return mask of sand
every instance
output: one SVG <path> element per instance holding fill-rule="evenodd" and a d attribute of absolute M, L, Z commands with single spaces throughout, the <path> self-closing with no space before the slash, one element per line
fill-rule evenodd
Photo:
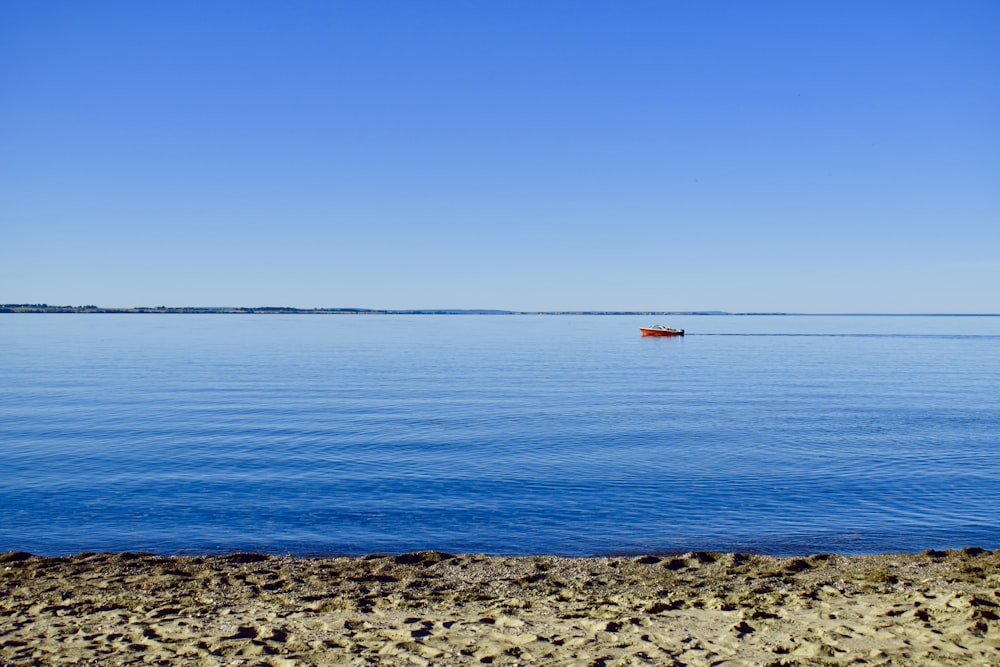
<path fill-rule="evenodd" d="M 82 554 L 66 558 L 42 558 L 23 553 L 0 554 L 0 665 L 468 665 L 1000 665 L 1000 552 L 974 550 L 852 557 L 833 555 L 787 558 L 697 552 L 682 555 L 609 558 L 494 557 L 426 552 L 396 556 L 312 559 L 245 554 L 205 557 L 163 557 L 146 554 Z"/>

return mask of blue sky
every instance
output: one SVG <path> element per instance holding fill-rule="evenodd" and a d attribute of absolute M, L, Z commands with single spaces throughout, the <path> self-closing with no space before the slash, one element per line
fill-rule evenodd
<path fill-rule="evenodd" d="M 744 1 L 323 1 L 75 2 L 4 0 L 0 16 L 0 302 L 53 304 L 445 308 L 786 311 L 801 312 L 1000 312 L 1000 4 L 992 0 L 954 2 Z"/>

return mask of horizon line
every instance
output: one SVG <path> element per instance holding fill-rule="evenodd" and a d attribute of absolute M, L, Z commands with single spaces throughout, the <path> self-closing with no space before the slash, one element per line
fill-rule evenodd
<path fill-rule="evenodd" d="M 395 309 L 348 307 L 325 307 L 305 308 L 286 306 L 182 306 L 168 307 L 164 306 L 102 307 L 93 305 L 79 306 L 59 306 L 42 303 L 22 303 L 18 304 L 0 304 L 0 313 L 7 314 L 51 313 L 84 314 L 356 314 L 387 315 L 448 314 L 456 315 L 469 314 L 492 315 L 544 315 L 689 316 L 827 316 L 954 317 L 999 317 L 1000 313 L 965 313 L 919 312 L 892 313 L 882 312 L 815 312 L 759 311 L 683 310 L 616 310 L 594 309 L 554 310 L 522 310 L 475 308 L 409 308 Z"/>

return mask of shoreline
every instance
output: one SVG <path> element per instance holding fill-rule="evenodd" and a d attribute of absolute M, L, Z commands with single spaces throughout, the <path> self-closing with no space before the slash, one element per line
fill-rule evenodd
<path fill-rule="evenodd" d="M 826 554 L 798 557 L 702 552 L 673 555 L 614 557 L 501 556 L 423 552 L 389 556 L 307 558 L 244 553 L 203 556 L 164 556 L 129 553 L 84 553 L 66 557 L 41 557 L 19 552 L 0 553 L 0 664 L 13 666 L 86 664 L 325 665 L 339 664 L 658 665 L 896 665 L 1000 665 L 1000 552 L 968 547 L 961 550 L 853 556 Z"/>
<path fill-rule="evenodd" d="M 709 310 L 520 310 L 477 308 L 443 309 L 398 309 L 331 307 L 305 308 L 282 306 L 245 307 L 208 307 L 190 306 L 186 307 L 146 306 L 121 307 L 77 306 L 60 306 L 44 304 L 0 304 L 0 314 L 284 314 L 385 315 L 554 315 L 611 316 L 669 316 L 724 317 L 762 316 L 767 317 L 1000 317 L 1000 313 L 969 313 L 913 312 L 891 313 L 867 312 L 805 312 L 757 311 L 737 312 Z"/>

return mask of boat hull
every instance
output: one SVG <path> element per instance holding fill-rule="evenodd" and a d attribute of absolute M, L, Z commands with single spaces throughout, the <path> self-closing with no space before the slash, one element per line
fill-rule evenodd
<path fill-rule="evenodd" d="M 669 337 L 684 336 L 684 330 L 644 328 L 640 328 L 642 336 L 661 337 Z"/>

